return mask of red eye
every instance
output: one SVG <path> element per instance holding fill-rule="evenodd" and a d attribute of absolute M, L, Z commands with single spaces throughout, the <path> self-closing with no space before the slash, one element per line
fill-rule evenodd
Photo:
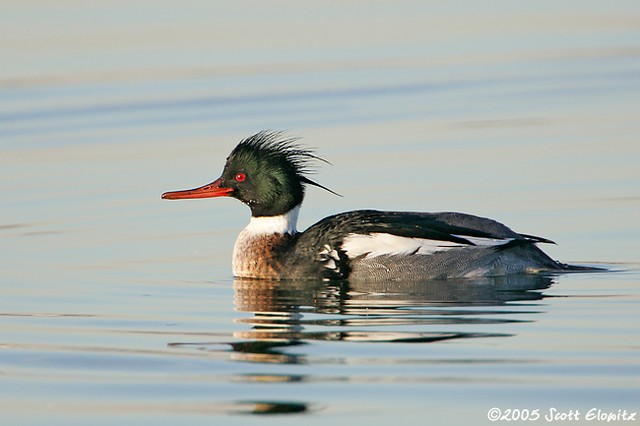
<path fill-rule="evenodd" d="M 235 180 L 238 182 L 242 182 L 246 180 L 246 175 L 243 173 L 237 173 L 235 176 Z"/>

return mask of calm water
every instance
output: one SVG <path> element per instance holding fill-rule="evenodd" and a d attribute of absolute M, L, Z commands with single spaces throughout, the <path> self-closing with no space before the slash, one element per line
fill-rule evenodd
<path fill-rule="evenodd" d="M 313 7 L 285 1 L 272 4 L 196 2 L 70 3 L 5 4 L 0 19 L 0 188 L 3 206 L 0 210 L 0 408 L 4 425 L 210 424 L 286 423 L 291 424 L 491 424 L 487 416 L 493 406 L 509 418 L 539 415 L 533 424 L 546 424 L 550 413 L 574 417 L 562 423 L 595 424 L 587 415 L 640 411 L 640 51 L 640 6 L 635 2 L 557 2 L 524 6 L 509 2 L 458 3 L 450 6 L 407 1 L 386 3 L 326 2 Z M 234 282 L 230 270 L 232 243 L 250 215 L 245 207 L 231 199 L 167 202 L 159 199 L 161 192 L 203 184 L 217 178 L 227 154 L 240 139 L 264 128 L 289 130 L 333 163 L 321 169 L 315 179 L 345 196 L 341 198 L 311 188 L 301 214 L 301 229 L 331 213 L 360 208 L 469 212 L 498 219 L 519 231 L 554 239 L 559 245 L 544 247 L 555 259 L 607 267 L 613 272 L 444 282 L 358 284 Z"/>

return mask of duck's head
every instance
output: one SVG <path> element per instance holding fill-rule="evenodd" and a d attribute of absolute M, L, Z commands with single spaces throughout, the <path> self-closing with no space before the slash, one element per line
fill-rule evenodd
<path fill-rule="evenodd" d="M 280 132 L 262 131 L 240 142 L 227 158 L 221 177 L 209 184 L 189 190 L 167 192 L 161 195 L 163 199 L 181 199 L 229 196 L 237 199 L 249 206 L 254 217 L 281 215 L 301 204 L 304 198 L 305 184 L 317 186 L 333 193 L 332 191 L 306 177 L 312 170 L 311 166 L 314 161 L 326 161 L 315 155 L 313 151 L 299 146 L 295 139 L 287 138 Z"/>

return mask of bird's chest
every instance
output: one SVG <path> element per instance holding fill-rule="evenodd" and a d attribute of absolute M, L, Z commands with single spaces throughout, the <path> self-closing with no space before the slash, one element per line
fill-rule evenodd
<path fill-rule="evenodd" d="M 235 243 L 234 248 L 232 266 L 234 276 L 246 278 L 275 279 L 279 279 L 286 275 L 284 269 L 283 261 L 294 237 L 288 234 L 262 234 L 256 235 L 249 232 L 242 231 L 239 235 Z"/>

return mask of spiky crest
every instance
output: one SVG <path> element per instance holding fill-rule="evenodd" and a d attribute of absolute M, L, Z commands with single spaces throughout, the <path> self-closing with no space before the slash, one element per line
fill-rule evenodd
<path fill-rule="evenodd" d="M 339 194 L 308 178 L 307 175 L 315 173 L 316 169 L 314 163 L 321 162 L 330 164 L 328 161 L 316 155 L 313 149 L 304 147 L 296 143 L 300 138 L 286 136 L 284 132 L 280 131 L 263 130 L 243 140 L 236 146 L 227 159 L 228 162 L 236 162 L 240 163 L 252 160 L 258 157 L 261 162 L 276 164 L 299 177 L 300 182 L 318 187 L 339 196 Z"/>

